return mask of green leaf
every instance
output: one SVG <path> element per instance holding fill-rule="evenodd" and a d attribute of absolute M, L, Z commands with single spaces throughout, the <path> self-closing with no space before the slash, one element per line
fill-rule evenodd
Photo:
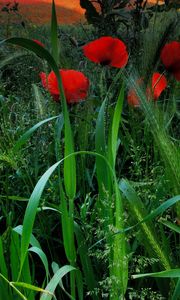
<path fill-rule="evenodd" d="M 75 221 L 74 226 L 76 238 L 78 244 L 78 248 L 77 250 L 80 256 L 81 263 L 85 281 L 89 291 L 93 291 L 97 286 L 97 282 L 95 276 L 91 260 L 88 254 L 88 247 L 87 247 L 85 238 L 82 231 L 80 227 Z M 92 296 L 91 296 L 93 300 L 97 300 L 98 298 L 96 295 L 92 294 Z"/>
<path fill-rule="evenodd" d="M 54 275 L 46 287 L 46 289 L 45 290 L 51 293 L 55 293 L 54 292 L 57 286 L 64 276 L 70 272 L 76 270 L 75 268 L 69 265 L 64 265 L 66 266 L 61 267 Z M 41 297 L 40 296 L 40 300 L 51 300 L 53 296 L 49 295 L 43 293 Z"/>
<path fill-rule="evenodd" d="M 65 289 L 63 283 L 61 279 L 59 282 L 60 289 L 61 288 L 64 292 L 71 300 L 75 300 Z M 59 265 L 57 263 L 53 262 L 52 263 L 52 267 L 54 275 L 59 269 Z"/>
<path fill-rule="evenodd" d="M 2 274 L 3 275 L 6 277 L 8 276 L 8 272 L 6 264 L 5 259 L 3 248 L 2 238 L 0 236 L 0 271 Z"/>
<path fill-rule="evenodd" d="M 130 203 L 135 205 L 137 207 L 144 210 L 145 211 L 144 207 L 143 207 L 142 203 L 137 195 L 135 191 L 127 180 L 123 179 L 120 182 L 119 187 L 123 193 Z M 171 198 L 162 203 L 162 204 L 149 214 L 143 218 L 140 222 L 135 225 L 136 226 L 144 222 L 150 221 L 151 220 L 161 214 L 169 208 L 175 204 L 180 201 L 180 195 L 178 195 L 176 196 Z"/>
<path fill-rule="evenodd" d="M 165 220 L 160 220 L 159 222 L 161 223 L 172 230 L 180 234 L 180 227 L 178 225 L 174 224 L 169 221 Z"/>
<path fill-rule="evenodd" d="M 179 278 L 175 287 L 175 289 L 172 296 L 172 300 L 178 300 L 179 299 L 180 289 L 180 278 Z"/>
<path fill-rule="evenodd" d="M 65 155 L 63 156 L 67 156 L 70 154 L 74 152 L 74 148 L 72 132 L 71 127 L 68 110 L 62 82 L 58 66 L 56 62 L 50 53 L 44 48 L 39 45 L 33 41 L 29 39 L 23 38 L 10 38 L 0 42 L 0 46 L 4 44 L 4 43 L 8 43 L 18 45 L 23 47 L 35 53 L 39 56 L 47 61 L 53 70 L 57 78 L 58 82 L 59 89 L 61 92 L 61 101 L 64 118 L 65 126 Z M 64 181 L 66 192 L 69 198 L 72 199 L 75 197 L 76 191 L 76 165 L 75 158 L 74 156 L 70 156 L 64 163 Z"/>
<path fill-rule="evenodd" d="M 40 243 L 38 241 L 32 233 L 30 236 L 30 242 L 29 242 L 33 247 L 37 247 L 37 248 L 41 249 Z M 18 227 L 13 228 L 13 232 L 14 231 L 20 235 L 21 236 L 22 236 L 23 228 L 23 226 L 21 225 L 16 226 Z"/>
<path fill-rule="evenodd" d="M 59 56 L 58 41 L 58 29 L 57 18 L 55 5 L 54 0 L 52 2 L 52 6 L 51 23 L 51 41 L 52 51 L 52 55 L 57 64 L 58 64 L 59 60 Z"/>
<path fill-rule="evenodd" d="M 104 100 L 100 108 L 96 124 L 95 137 L 95 144 L 96 152 L 106 157 L 106 148 L 105 129 L 105 109 L 107 101 L 105 100 Z M 99 157 L 97 155 L 96 160 L 96 169 L 98 184 L 100 196 L 103 197 L 104 195 L 104 188 L 107 192 L 109 189 L 109 182 L 107 166 L 103 160 Z"/>
<path fill-rule="evenodd" d="M 12 150 L 14 151 L 18 151 L 22 146 L 23 145 L 24 145 L 33 133 L 40 127 L 46 123 L 57 118 L 58 118 L 58 116 L 54 116 L 56 117 L 53 117 L 43 120 L 39 122 L 35 125 L 32 127 L 22 135 L 20 139 L 16 142 Z"/>
<path fill-rule="evenodd" d="M 121 117 L 123 105 L 124 95 L 124 85 L 123 85 L 120 91 L 117 102 L 115 107 L 114 112 L 111 128 L 109 135 L 108 152 L 109 159 L 111 164 L 114 169 L 115 166 L 116 156 L 117 150 L 117 146 L 118 136 L 119 126 L 121 121 Z"/>
<path fill-rule="evenodd" d="M 172 269 L 168 270 L 159 272 L 151 273 L 142 274 L 132 275 L 133 280 L 134 279 L 146 277 L 152 277 L 167 278 L 179 278 L 180 276 L 180 269 Z"/>
<path fill-rule="evenodd" d="M 171 269 L 171 265 L 169 259 L 168 253 L 166 253 L 165 249 L 162 248 L 158 238 L 154 229 L 154 228 L 151 223 L 147 222 L 148 221 L 155 217 L 164 211 L 169 207 L 174 204 L 179 200 L 178 196 L 168 200 L 162 204 L 155 210 L 148 215 L 147 215 L 145 207 L 141 200 L 135 191 L 129 183 L 128 181 L 123 179 L 121 181 L 119 186 L 124 195 L 128 201 L 129 203 L 129 207 L 132 215 L 138 222 L 134 227 L 138 225 L 141 225 L 142 235 L 143 233 L 143 238 L 147 241 L 148 245 L 144 244 L 144 247 L 145 245 L 147 251 L 152 251 L 152 249 L 160 261 L 161 265 L 166 269 Z M 132 226 L 131 229 L 133 228 Z"/>
<path fill-rule="evenodd" d="M 62 224 L 63 242 L 66 255 L 68 260 L 71 264 L 75 263 L 76 257 L 76 253 L 74 239 L 74 222 L 71 213 L 68 211 L 67 200 L 65 197 L 63 188 L 61 183 L 60 190 L 60 197 L 61 201 L 60 205 L 60 209 L 62 213 L 61 216 Z M 72 201 L 74 200 L 69 200 Z"/>
<path fill-rule="evenodd" d="M 21 263 L 20 268 L 20 272 L 21 272 L 27 253 L 33 226 L 39 203 L 42 193 L 49 178 L 55 170 L 60 163 L 61 162 L 57 162 L 46 171 L 40 179 L 36 185 L 30 198 L 26 209 L 23 224 L 22 236 L 21 249 L 21 257 L 20 259 Z"/>
<path fill-rule="evenodd" d="M 11 288 L 12 286 L 12 288 L 21 298 L 21 299 L 25 300 L 29 300 L 14 286 L 15 285 L 11 282 L 9 282 L 9 280 L 4 276 L 0 273 L 0 278 L 2 278 Z"/>
<path fill-rule="evenodd" d="M 46 273 L 46 280 L 48 281 L 49 274 L 48 261 L 46 255 L 40 248 L 36 247 L 32 247 L 28 249 L 29 252 L 33 252 L 37 254 L 42 262 L 44 266 Z"/>
<path fill-rule="evenodd" d="M 51 296 L 52 297 L 55 295 L 53 294 L 52 293 L 48 291 L 33 285 L 22 282 L 9 282 L 15 286 L 24 288 L 26 289 L 30 289 L 31 291 L 42 292 L 46 294 Z"/>
<path fill-rule="evenodd" d="M 32 84 L 32 86 L 34 97 L 34 102 L 37 112 L 38 115 L 42 118 L 44 116 L 47 109 L 46 109 L 44 97 L 40 89 L 36 84 Z"/>

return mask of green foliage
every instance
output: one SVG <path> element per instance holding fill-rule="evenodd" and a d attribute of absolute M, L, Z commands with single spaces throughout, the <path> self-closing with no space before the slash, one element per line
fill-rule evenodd
<path fill-rule="evenodd" d="M 81 1 L 81 5 L 85 8 L 88 21 L 95 25 L 96 31 L 90 26 L 57 26 L 55 7 L 53 0 L 51 27 L 28 27 L 29 32 L 17 34 L 18 28 L 8 28 L 8 35 L 4 26 L 1 30 L 3 38 L 10 35 L 23 36 L 1 41 L 0 54 L 0 172 L 0 299 L 50 299 L 56 296 L 57 299 L 113 299 L 170 299 L 177 300 L 179 295 L 179 250 L 178 237 L 179 173 L 179 144 L 178 125 L 179 83 L 169 79 L 169 87 L 156 104 L 147 101 L 143 88 L 139 87 L 136 82 L 137 78 L 144 76 L 146 84 L 154 71 L 163 69 L 159 60 L 160 50 L 166 41 L 179 38 L 179 12 L 169 9 L 170 5 L 149 9 L 143 5 L 142 1 L 138 1 L 133 12 L 125 12 L 124 8 L 128 1 L 99 1 L 99 9 L 90 1 Z M 64 92 L 60 103 L 53 103 L 49 94 L 41 88 L 39 71 L 49 72 L 52 68 L 57 76 L 60 90 L 63 91 L 61 79 L 59 75 L 59 65 L 64 68 L 81 70 L 90 78 L 91 84 L 88 99 L 83 103 L 67 107 Z M 111 34 L 121 36 L 127 42 L 130 54 L 128 68 L 122 72 L 93 65 L 84 59 L 80 47 L 87 41 L 94 39 L 101 34 Z M 141 108 L 127 108 L 127 89 L 134 87 L 141 101 Z M 31 40 L 36 36 L 42 36 L 46 47 L 42 48 Z"/>

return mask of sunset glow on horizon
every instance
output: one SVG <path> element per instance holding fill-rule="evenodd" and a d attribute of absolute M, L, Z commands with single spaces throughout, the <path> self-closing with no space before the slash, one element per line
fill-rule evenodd
<path fill-rule="evenodd" d="M 51 8 L 52 0 L 16 0 L 19 4 L 19 12 L 24 18 L 29 20 L 34 23 L 39 24 L 47 23 L 50 22 L 51 14 Z M 80 22 L 85 19 L 84 18 L 84 13 L 85 11 L 80 7 L 79 0 L 73 0 L 69 1 L 65 0 L 55 0 L 58 22 L 62 24 L 68 24 Z M 12 3 L 15 1 L 1 0 L 0 1 L 0 9 L 9 2 Z"/>

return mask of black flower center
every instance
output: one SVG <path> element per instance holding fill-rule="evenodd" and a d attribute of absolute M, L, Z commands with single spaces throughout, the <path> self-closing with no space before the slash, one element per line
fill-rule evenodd
<path fill-rule="evenodd" d="M 107 60 L 103 60 L 99 63 L 103 66 L 105 66 L 110 64 L 111 62 L 111 60 L 109 59 L 105 59 Z"/>

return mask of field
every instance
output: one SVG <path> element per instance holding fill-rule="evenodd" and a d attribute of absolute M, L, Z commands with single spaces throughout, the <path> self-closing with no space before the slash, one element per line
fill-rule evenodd
<path fill-rule="evenodd" d="M 19 13 L 24 17 L 22 18 L 27 19 L 32 22 L 36 24 L 42 24 L 47 23 L 50 21 L 51 13 L 51 1 L 49 0 L 45 0 L 41 1 L 37 0 L 20 0 L 18 1 L 19 5 Z M 70 24 L 79 22 L 84 20 L 84 10 L 80 7 L 79 2 L 78 0 L 73 0 L 69 1 L 65 0 L 57 0 L 56 3 L 56 8 L 58 20 L 59 23 L 64 24 Z M 6 4 L 9 2 L 5 0 L 1 0 L 0 3 L 0 9 Z M 3 17 L 2 12 L 1 15 Z M 1 20 L 0 22 L 2 22 L 2 18 Z"/>
<path fill-rule="evenodd" d="M 179 300 L 180 290 L 180 245 L 179 241 L 180 225 L 180 133 L 179 129 L 180 103 L 180 4 L 171 1 L 157 5 L 147 5 L 146 1 L 100 1 L 101 6 L 92 6 L 93 1 L 83 0 L 81 9 L 77 1 L 39 1 L 21 0 L 19 8 L 13 1 L 9 5 L 1 0 L 0 55 L 0 300 L 107 300 Z"/>

